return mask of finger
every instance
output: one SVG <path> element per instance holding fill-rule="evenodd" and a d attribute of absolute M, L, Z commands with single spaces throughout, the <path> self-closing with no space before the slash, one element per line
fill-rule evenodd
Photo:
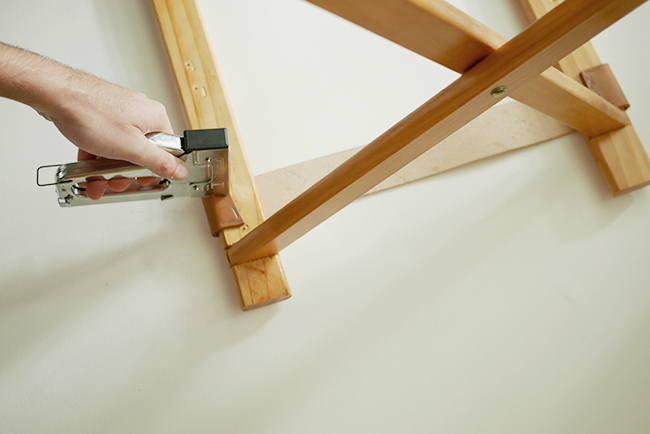
<path fill-rule="evenodd" d="M 87 178 L 86 177 L 86 181 L 78 182 L 77 186 L 85 191 L 87 189 L 89 182 L 104 180 L 106 179 L 102 176 L 92 176 Z"/>
<path fill-rule="evenodd" d="M 132 178 L 119 177 L 115 177 L 108 181 L 108 187 L 112 190 L 116 192 L 122 192 L 128 188 L 133 183 L 134 179 Z"/>
<path fill-rule="evenodd" d="M 89 181 L 86 190 L 86 196 L 92 200 L 98 200 L 104 195 L 105 191 L 108 186 L 108 181 L 104 180 L 97 180 L 93 181 Z"/>
<path fill-rule="evenodd" d="M 134 155 L 131 161 L 144 167 L 161 177 L 174 180 L 181 180 L 186 178 L 189 173 L 189 170 L 184 162 L 165 151 L 153 145 L 143 136 L 140 137 L 141 142 L 139 146 L 140 150 L 139 154 Z"/>
<path fill-rule="evenodd" d="M 97 158 L 97 156 L 86 151 L 81 149 L 79 149 L 78 152 L 78 161 L 83 161 L 92 160 Z"/>
<path fill-rule="evenodd" d="M 135 179 L 137 181 L 139 185 L 144 186 L 148 186 L 150 185 L 158 179 L 160 179 L 161 178 L 153 177 L 140 177 Z"/>
<path fill-rule="evenodd" d="M 165 107 L 163 104 L 158 102 L 159 101 L 150 100 L 155 107 L 156 108 L 151 110 L 151 112 L 155 117 L 153 120 L 153 124 L 152 127 L 154 131 L 148 131 L 151 132 L 162 132 L 170 134 L 174 133 Z"/>
<path fill-rule="evenodd" d="M 165 118 L 162 122 L 161 129 L 162 132 L 170 134 L 174 134 L 174 131 L 172 127 L 169 119 L 165 116 Z"/>

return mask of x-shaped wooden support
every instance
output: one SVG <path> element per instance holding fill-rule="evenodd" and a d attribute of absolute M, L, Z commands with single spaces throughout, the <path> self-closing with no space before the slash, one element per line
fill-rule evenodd
<path fill-rule="evenodd" d="M 308 0 L 437 62 L 463 73 L 461 77 L 293 201 L 268 219 L 264 218 L 227 103 L 192 0 L 154 0 L 155 6 L 191 127 L 195 128 L 226 127 L 231 133 L 231 193 L 247 225 L 242 229 L 224 230 L 223 236 L 227 253 L 240 286 L 245 309 L 284 299 L 290 296 L 277 253 L 399 169 L 447 137 L 506 96 L 511 96 L 593 137 L 609 133 L 630 124 L 624 112 L 551 67 L 568 54 L 641 4 L 645 0 L 567 0 L 507 43 L 499 36 L 441 0 Z M 208 219 L 213 221 L 211 200 L 205 200 Z"/>

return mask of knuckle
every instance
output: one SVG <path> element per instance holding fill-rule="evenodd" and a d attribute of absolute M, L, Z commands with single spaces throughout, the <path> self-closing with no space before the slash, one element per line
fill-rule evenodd
<path fill-rule="evenodd" d="M 154 108 L 156 112 L 159 116 L 162 116 L 167 117 L 167 111 L 165 106 L 161 103 L 157 101 L 154 101 Z"/>

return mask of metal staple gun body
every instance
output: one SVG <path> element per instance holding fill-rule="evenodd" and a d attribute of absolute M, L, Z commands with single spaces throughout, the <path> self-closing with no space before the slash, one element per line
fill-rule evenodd
<path fill-rule="evenodd" d="M 183 136 L 160 133 L 155 133 L 147 136 L 152 143 L 178 157 L 187 156 L 186 161 L 189 171 L 188 177 L 180 182 L 162 178 L 145 168 L 123 161 L 100 159 L 76 162 L 62 165 L 46 166 L 39 167 L 37 171 L 37 182 L 38 186 L 55 185 L 59 204 L 62 207 L 152 199 L 168 199 L 176 197 L 195 197 L 228 196 L 228 183 L 229 147 L 227 129 L 210 129 L 208 130 L 186 130 Z M 135 178 L 155 178 L 154 182 L 144 185 L 134 182 L 125 191 L 117 192 L 108 189 L 100 199 L 92 200 L 87 197 L 84 185 L 88 180 L 101 179 L 109 180 L 116 177 Z M 40 182 L 40 171 L 46 168 L 55 168 L 54 182 L 44 184 Z"/>

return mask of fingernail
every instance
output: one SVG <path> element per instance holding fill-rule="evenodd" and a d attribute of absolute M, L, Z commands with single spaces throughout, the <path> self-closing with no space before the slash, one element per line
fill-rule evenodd
<path fill-rule="evenodd" d="M 189 170 L 185 164 L 179 163 L 175 172 L 173 176 L 172 177 L 173 180 L 180 180 L 184 179 L 188 176 L 189 172 Z"/>

